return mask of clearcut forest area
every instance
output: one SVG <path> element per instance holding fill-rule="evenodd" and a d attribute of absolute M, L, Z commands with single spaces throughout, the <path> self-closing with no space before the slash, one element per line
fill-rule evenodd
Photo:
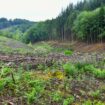
<path fill-rule="evenodd" d="M 18 19 L 10 20 L 6 18 L 0 18 L 0 105 L 105 105 L 105 0 L 83 0 L 74 5 L 75 4 L 68 4 L 67 8 L 64 9 L 55 19 L 38 22 L 35 22 L 23 19 Z"/>

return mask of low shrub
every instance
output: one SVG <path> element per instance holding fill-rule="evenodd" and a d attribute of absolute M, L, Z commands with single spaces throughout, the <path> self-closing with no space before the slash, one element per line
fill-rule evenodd
<path fill-rule="evenodd" d="M 69 78 L 70 74 L 72 76 L 76 75 L 77 71 L 76 67 L 72 64 L 71 63 L 67 63 L 63 65 L 63 68 L 65 73 Z"/>

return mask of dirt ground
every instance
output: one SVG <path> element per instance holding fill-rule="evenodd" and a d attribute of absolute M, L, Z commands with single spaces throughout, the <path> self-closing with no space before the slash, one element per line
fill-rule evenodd
<path fill-rule="evenodd" d="M 75 63 L 76 62 L 95 62 L 105 60 L 105 43 L 94 44 L 88 45 L 85 43 L 81 43 L 83 42 L 79 43 L 77 42 L 70 44 L 72 43 L 67 42 L 65 43 L 61 42 L 63 43 L 55 42 L 47 42 L 50 44 L 54 47 L 62 48 L 62 47 L 66 48 L 70 48 L 70 47 L 74 50 L 74 54 L 70 56 L 67 56 L 62 53 L 58 53 L 52 52 L 50 53 L 46 56 L 40 56 L 24 55 L 16 54 L 12 55 L 11 53 L 11 55 L 5 54 L 7 55 L 3 54 L 0 54 L 0 61 L 5 63 L 6 65 L 11 66 L 18 65 L 16 66 L 22 65 L 26 66 L 28 65 L 35 66 L 39 64 L 46 64 L 47 62 L 58 61 L 58 62 L 61 61 L 65 62 L 68 61 Z"/>

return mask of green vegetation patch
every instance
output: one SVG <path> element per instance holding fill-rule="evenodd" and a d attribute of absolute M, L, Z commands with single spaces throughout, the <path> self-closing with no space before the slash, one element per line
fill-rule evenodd
<path fill-rule="evenodd" d="M 104 105 L 105 101 L 105 93 L 104 95 L 105 88 L 103 80 L 105 79 L 105 75 L 104 71 L 105 71 L 95 67 L 94 65 L 90 64 L 74 64 L 67 62 L 69 63 L 63 63 L 59 66 L 60 65 L 55 64 L 50 67 L 49 67 L 46 65 L 41 65 L 41 64 L 36 68 L 32 70 L 31 69 L 27 71 L 21 67 L 15 68 L 17 69 L 10 67 L 2 65 L 4 64 L 1 65 L 0 74 L 0 96 L 2 96 L 2 98 L 0 100 L 1 103 L 0 104 L 8 104 L 9 102 L 8 97 L 7 99 L 8 95 L 11 99 L 14 99 L 10 101 L 15 104 L 18 104 L 16 103 L 20 102 L 24 105 L 36 104 L 41 105 L 39 104 L 58 105 L 72 105 L 76 104 L 81 105 L 81 104 L 86 105 Z M 85 97 L 87 97 L 87 101 L 86 99 Z"/>

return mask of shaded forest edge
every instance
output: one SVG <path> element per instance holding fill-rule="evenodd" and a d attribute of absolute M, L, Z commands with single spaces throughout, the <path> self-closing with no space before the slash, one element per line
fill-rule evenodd
<path fill-rule="evenodd" d="M 72 42 L 75 41 L 83 41 L 89 44 L 100 42 L 103 43 L 105 40 L 105 1 L 103 0 L 85 0 L 77 2 L 77 4 L 73 5 L 74 4 L 69 4 L 66 9 L 62 10 L 62 11 L 55 19 L 38 22 L 32 22 L 25 20 L 18 19 L 11 21 L 12 20 L 7 21 L 4 17 L 4 19 L 0 19 L 1 20 L 0 23 L 4 24 L 5 22 L 2 21 L 6 21 L 11 25 L 7 25 L 7 27 L 1 28 L 0 33 L 0 35 L 15 39 L 21 41 L 22 41 L 25 43 L 34 43 L 38 41 L 52 40 L 67 41 L 67 40 Z M 1 26 L 3 26 L 2 24 Z"/>

